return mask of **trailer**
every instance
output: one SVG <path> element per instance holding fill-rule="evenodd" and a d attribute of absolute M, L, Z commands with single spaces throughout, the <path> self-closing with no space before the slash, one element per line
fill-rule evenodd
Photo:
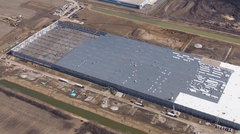
<path fill-rule="evenodd" d="M 84 88 L 84 86 L 80 84 L 76 83 L 75 82 L 74 86 L 82 88 Z"/>
<path fill-rule="evenodd" d="M 69 83 L 68 80 L 61 78 L 57 79 L 62 82 Z"/>

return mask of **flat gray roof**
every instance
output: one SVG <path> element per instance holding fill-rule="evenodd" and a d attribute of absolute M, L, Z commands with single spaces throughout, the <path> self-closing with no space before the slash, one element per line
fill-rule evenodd
<path fill-rule="evenodd" d="M 91 76 L 99 80 L 105 80 L 107 85 L 118 85 L 127 89 L 131 89 L 157 98 L 166 99 L 180 105 L 200 111 L 230 121 L 233 127 L 239 128 L 238 112 L 239 108 L 236 104 L 240 103 L 239 98 L 239 91 L 240 67 L 229 64 L 195 56 L 181 52 L 143 42 L 122 37 L 87 28 L 82 27 L 63 22 L 57 21 L 33 35 L 15 47 L 11 49 L 11 53 L 15 56 L 47 66 L 57 69 L 64 69 L 62 67 L 78 72 L 87 76 Z M 59 66 L 52 66 L 56 64 Z"/>
<path fill-rule="evenodd" d="M 226 85 L 231 74 L 230 71 L 221 69 L 218 67 L 214 67 L 201 63 L 202 58 L 200 57 L 172 50 L 167 48 L 161 47 L 147 43 L 134 40 L 110 34 L 106 34 L 105 36 L 99 36 L 96 40 L 88 39 L 74 49 L 59 61 L 56 64 L 72 70 L 86 74 L 96 78 L 108 81 L 112 83 L 138 91 L 155 97 L 174 101 L 180 92 L 185 93 L 217 103 Z"/>

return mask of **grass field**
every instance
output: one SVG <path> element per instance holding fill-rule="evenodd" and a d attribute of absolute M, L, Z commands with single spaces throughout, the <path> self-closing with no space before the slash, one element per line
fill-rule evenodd
<path fill-rule="evenodd" d="M 141 131 L 124 125 L 111 120 L 95 114 L 85 110 L 78 108 L 74 106 L 57 100 L 45 95 L 40 93 L 23 87 L 18 85 L 4 80 L 0 80 L 0 85 L 2 85 L 8 87 L 8 88 L 16 90 L 24 94 L 35 98 L 47 103 L 56 107 L 59 108 L 63 109 L 69 112 L 87 119 L 96 121 L 100 124 L 107 126 L 116 130 L 118 130 L 124 132 L 129 132 L 133 134 L 145 134 L 145 133 Z"/>
<path fill-rule="evenodd" d="M 187 33 L 193 34 L 196 35 L 203 36 L 205 37 L 219 40 L 236 44 L 240 44 L 240 39 L 229 37 L 222 35 L 212 33 L 195 29 L 190 28 L 173 24 L 162 22 L 155 20 L 153 20 L 145 18 L 132 15 L 121 13 L 104 9 L 95 7 L 90 8 L 94 11 L 95 11 L 111 15 L 113 15 L 125 18 L 130 19 L 147 23 L 152 24 L 169 29 L 180 31 Z"/>

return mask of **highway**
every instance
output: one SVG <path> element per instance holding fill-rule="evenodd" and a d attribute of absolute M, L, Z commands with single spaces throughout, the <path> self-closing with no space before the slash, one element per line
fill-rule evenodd
<path fill-rule="evenodd" d="M 191 28 L 178 25 L 165 22 L 163 22 L 156 20 L 152 20 L 148 18 L 141 17 L 133 15 L 122 13 L 110 10 L 104 9 L 97 7 L 91 7 L 90 9 L 94 11 L 95 11 L 106 14 L 111 15 L 117 16 L 120 17 L 137 21 L 139 21 L 155 25 L 168 29 L 170 29 L 187 33 L 201 36 L 218 40 L 222 41 L 236 44 L 240 45 L 240 39 L 235 38 L 222 35 L 200 30 Z"/>

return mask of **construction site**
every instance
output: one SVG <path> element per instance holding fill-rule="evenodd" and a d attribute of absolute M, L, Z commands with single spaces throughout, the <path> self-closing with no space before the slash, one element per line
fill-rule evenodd
<path fill-rule="evenodd" d="M 2 36 L 0 49 L 2 53 L 1 60 L 1 78 L 28 88 L 55 99 L 85 110 L 105 118 L 144 132 L 155 134 L 164 133 L 168 134 L 197 133 L 209 134 L 214 133 L 238 133 L 239 121 L 237 116 L 238 107 L 230 106 L 224 102 L 230 102 L 234 103 L 239 102 L 239 94 L 235 89 L 239 86 L 236 80 L 239 76 L 239 66 L 238 44 L 227 43 L 178 31 L 171 30 L 137 21 L 108 15 L 90 10 L 91 5 L 77 1 L 68 2 L 64 1 L 58 2 L 54 1 L 49 5 L 44 2 L 25 2 L 19 5 L 24 8 L 35 12 L 28 15 L 23 13 L 16 15 L 8 15 L 4 13 L 1 17 L 1 25 L 5 25 L 9 30 Z M 79 133 L 88 133 L 89 124 L 85 124 L 85 129 L 78 129 Z M 120 125 L 113 126 L 106 124 L 119 131 L 125 132 Z M 84 118 L 94 121 L 83 113 Z M 145 74 L 143 70 L 152 70 Z M 168 64 L 170 61 L 179 65 Z M 178 83 L 178 88 L 171 83 Z M 10 51 L 10 55 L 3 54 Z M 181 79 L 174 77 L 181 75 Z M 96 119 L 100 124 L 104 123 Z"/>
<path fill-rule="evenodd" d="M 11 50 L 11 54 L 20 58 L 78 77 L 102 85 L 112 87 L 124 93 L 132 95 L 170 108 L 174 106 L 177 110 L 197 116 L 208 120 L 212 122 L 217 122 L 222 125 L 238 129 L 238 124 L 233 122 L 237 121 L 237 114 L 225 112 L 220 116 L 216 109 L 217 105 L 223 106 L 223 104 L 219 104 L 223 98 L 228 99 L 232 94 L 228 95 L 226 89 L 230 90 L 229 87 L 238 86 L 235 82 L 236 78 L 229 82 L 227 81 L 232 77 L 238 77 L 238 67 L 228 64 L 204 58 L 193 56 L 168 49 L 124 38 L 87 28 L 57 21 L 27 39 Z M 170 65 L 163 63 L 172 60 L 177 63 L 179 72 Z M 84 37 L 78 39 L 78 47 L 74 39 L 69 39 L 69 35 L 73 34 Z M 187 96 L 193 100 L 206 102 L 202 105 L 197 103 L 188 103 L 188 99 L 184 100 Z M 150 70 L 148 65 L 153 66 L 152 73 L 145 74 L 143 70 Z M 160 51 L 166 56 L 156 55 L 156 51 Z M 122 45 L 112 46 L 112 42 L 118 42 Z M 176 86 L 182 90 L 177 91 L 177 88 L 170 82 L 178 83 Z M 230 99 L 238 99 L 238 93 L 234 91 L 235 97 Z M 175 77 L 181 75 L 182 80 L 178 81 Z M 135 51 L 141 53 L 136 53 L 137 57 L 130 55 Z M 200 105 L 198 110 L 193 109 L 195 105 Z M 62 48 L 55 51 L 51 50 L 51 48 Z M 185 70 L 190 75 L 182 75 Z M 150 81 L 149 84 L 141 84 L 145 81 Z M 153 56 L 144 55 L 150 52 Z M 124 44 L 132 44 L 129 48 Z M 106 55 L 113 55 L 107 59 Z M 165 88 L 170 88 L 171 90 L 166 91 Z M 206 108 L 211 105 L 213 109 Z M 63 31 L 67 32 L 62 37 Z M 115 50 L 125 49 L 121 51 L 115 51 Z M 56 34 L 61 38 L 56 38 Z M 148 59 L 148 63 L 143 59 Z M 110 68 L 106 68 L 107 63 Z M 224 116 L 228 113 L 230 116 Z M 42 41 L 51 41 L 51 43 L 47 42 Z M 56 32 L 60 32 L 59 36 Z M 144 91 L 148 88 L 148 92 Z M 77 32 L 82 33 L 77 35 Z M 42 44 L 47 45 L 42 47 Z M 199 92 L 198 95 L 194 93 Z M 231 110 L 229 112 L 235 112 Z M 158 57 L 158 59 L 153 59 Z M 125 65 L 129 63 L 130 65 Z M 156 71 L 154 66 L 156 66 Z"/>
<path fill-rule="evenodd" d="M 149 131 L 149 130 L 153 133 L 157 133 L 161 132 L 166 133 L 175 133 L 177 134 L 185 132 L 190 134 L 195 131 L 200 132 L 213 132 L 224 133 L 227 131 L 218 130 L 214 130 L 215 124 L 209 125 L 208 122 L 198 118 L 181 113 L 177 119 L 166 114 L 172 110 L 141 99 L 125 94 L 119 95 L 119 92 L 114 89 L 97 85 L 93 83 L 82 80 L 78 78 L 67 75 L 50 69 L 44 68 L 40 66 L 36 67 L 27 61 L 27 63 L 20 60 L 12 57 L 10 62 L 13 64 L 1 65 L 2 74 L 1 72 L 2 79 L 5 79 L 29 88 L 54 98 L 62 101 L 67 102 L 72 105 L 85 109 L 94 113 L 110 119 L 115 120 L 128 125 L 138 128 L 139 124 L 145 125 L 142 130 Z M 69 83 L 59 81 L 59 77 L 67 78 Z M 84 84 L 84 88 L 80 88 L 73 85 L 76 83 Z M 138 102 L 144 104 L 144 107 L 138 105 L 133 102 Z M 189 120 L 192 122 L 190 126 L 185 120 Z M 39 70 L 44 70 L 43 69 L 50 73 L 43 73 Z M 26 66 L 21 65 L 22 61 Z M 200 126 L 204 128 L 205 129 L 201 129 Z"/>

